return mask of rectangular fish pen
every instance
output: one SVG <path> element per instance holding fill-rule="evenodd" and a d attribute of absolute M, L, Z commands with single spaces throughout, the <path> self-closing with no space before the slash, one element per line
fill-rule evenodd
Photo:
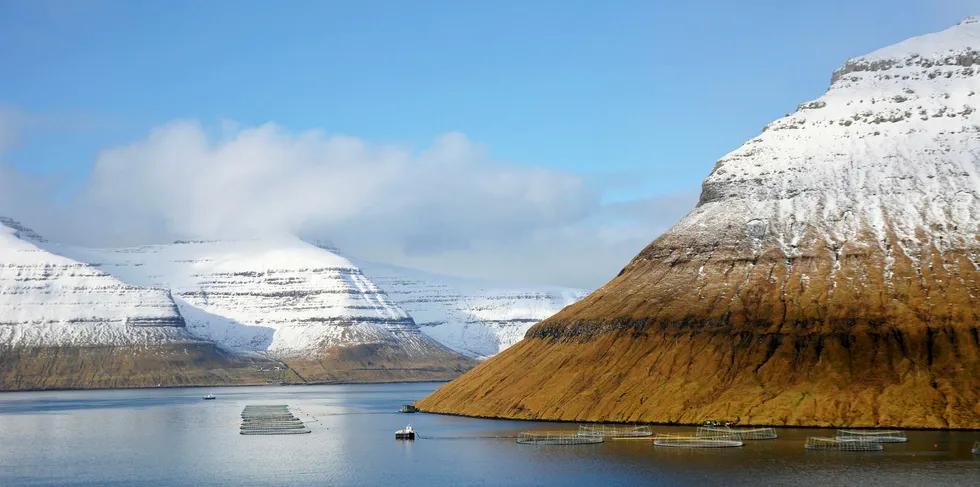
<path fill-rule="evenodd" d="M 306 427 L 305 423 L 291 413 L 286 405 L 257 406 L 248 405 L 243 409 L 241 416 L 242 420 L 240 430 L 240 435 L 287 435 L 311 433 L 311 430 Z"/>
<path fill-rule="evenodd" d="M 655 446 L 675 447 L 690 448 L 717 448 L 740 447 L 744 446 L 744 442 L 738 439 L 718 437 L 706 437 L 688 436 L 665 434 L 658 434 L 653 441 Z"/>
<path fill-rule="evenodd" d="M 846 451 L 850 452 L 873 451 L 882 451 L 883 447 L 880 443 L 872 441 L 852 440 L 841 440 L 837 438 L 823 437 L 809 437 L 806 442 L 805 449 L 810 450 L 833 451 Z"/>
<path fill-rule="evenodd" d="M 529 431 L 519 433 L 517 444 L 559 445 L 579 445 L 603 443 L 604 439 L 602 436 L 581 436 L 573 432 L 553 431 Z"/>
<path fill-rule="evenodd" d="M 909 441 L 903 431 L 895 430 L 838 430 L 836 436 L 839 441 L 867 441 L 881 443 L 903 443 Z"/>
<path fill-rule="evenodd" d="M 580 425 L 578 433 L 579 436 L 595 436 L 607 438 L 644 437 L 648 437 L 653 436 L 653 432 L 649 426 L 618 426 L 596 425 Z"/>
<path fill-rule="evenodd" d="M 702 426 L 697 429 L 696 437 L 713 438 L 731 438 L 739 440 L 765 440 L 779 438 L 774 428 L 769 427 L 755 428 L 733 428 L 721 426 Z"/>
<path fill-rule="evenodd" d="M 311 430 L 305 428 L 303 429 L 281 430 L 244 430 L 240 431 L 240 435 L 262 435 L 266 436 L 275 435 L 286 435 L 307 434 L 311 433 Z"/>

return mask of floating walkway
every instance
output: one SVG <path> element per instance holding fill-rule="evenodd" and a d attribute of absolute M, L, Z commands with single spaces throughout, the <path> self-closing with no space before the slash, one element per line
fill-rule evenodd
<path fill-rule="evenodd" d="M 517 444 L 559 445 L 579 445 L 603 443 L 604 439 L 602 436 L 586 436 L 580 435 L 574 432 L 552 431 L 529 431 L 520 433 L 517 440 Z"/>
<path fill-rule="evenodd" d="M 809 437 L 805 445 L 805 449 L 810 450 L 833 451 L 846 451 L 851 452 L 874 451 L 882 451 L 883 447 L 880 442 L 856 439 L 846 440 L 842 440 L 838 437 L 833 438 L 827 437 Z"/>
<path fill-rule="evenodd" d="M 248 405 L 243 410 L 241 414 L 242 421 L 240 431 L 240 435 L 282 435 L 305 434 L 311 432 L 302 421 L 294 416 L 287 405 Z"/>
<path fill-rule="evenodd" d="M 651 437 L 654 434 L 649 426 L 617 426 L 595 425 L 580 425 L 578 433 L 579 436 L 595 436 L 607 438 Z"/>
<path fill-rule="evenodd" d="M 836 439 L 840 441 L 863 441 L 881 443 L 904 443 L 908 441 L 907 437 L 903 431 L 895 430 L 837 430 Z"/>
<path fill-rule="evenodd" d="M 702 426 L 697 429 L 696 436 L 700 438 L 729 438 L 739 440 L 760 440 L 777 439 L 778 436 L 774 428 L 769 427 L 757 428 L 734 428 L 722 426 Z"/>
<path fill-rule="evenodd" d="M 744 446 L 744 442 L 738 439 L 727 437 L 709 437 L 687 436 L 664 434 L 658 434 L 654 439 L 654 446 L 693 448 L 717 448 L 740 447 Z"/>

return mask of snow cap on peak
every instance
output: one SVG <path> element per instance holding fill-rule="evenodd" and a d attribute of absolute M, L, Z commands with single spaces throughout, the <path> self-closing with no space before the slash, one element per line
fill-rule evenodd
<path fill-rule="evenodd" d="M 342 255 L 337 246 L 333 242 L 329 240 L 319 239 L 309 239 L 303 238 L 302 240 L 307 243 L 314 246 L 339 256 Z"/>
<path fill-rule="evenodd" d="M 0 227 L 4 227 L 13 233 L 14 237 L 22 240 L 36 242 L 46 242 L 46 240 L 29 228 L 23 226 L 20 222 L 5 216 L 0 216 Z"/>
<path fill-rule="evenodd" d="M 883 71 L 895 68 L 904 68 L 928 69 L 938 66 L 952 66 L 956 65 L 965 67 L 980 64 L 980 16 L 972 16 L 956 25 L 941 31 L 910 38 L 901 42 L 849 60 L 832 75 L 832 84 L 848 73 L 862 71 Z"/>
<path fill-rule="evenodd" d="M 956 25 L 941 31 L 914 37 L 890 46 L 878 50 L 864 56 L 858 57 L 855 61 L 865 60 L 869 61 L 887 59 L 898 60 L 909 59 L 917 57 L 936 58 L 946 57 L 953 53 L 963 53 L 980 49 L 980 16 L 973 16 L 966 19 Z"/>

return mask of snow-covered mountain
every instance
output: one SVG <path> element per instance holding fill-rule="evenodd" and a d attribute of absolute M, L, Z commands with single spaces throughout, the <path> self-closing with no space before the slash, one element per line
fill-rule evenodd
<path fill-rule="evenodd" d="M 713 417 L 737 418 L 747 424 L 980 429 L 980 193 L 980 17 L 972 17 L 944 31 L 917 37 L 848 61 L 833 73 L 827 92 L 767 126 L 762 133 L 719 160 L 705 181 L 699 205 L 641 252 L 614 279 L 589 296 L 530 329 L 524 340 L 420 402 L 424 410 L 460 414 L 583 421 L 638 421 L 697 423 Z"/>
<path fill-rule="evenodd" d="M 214 345 L 191 334 L 168 291 L 125 283 L 86 263 L 49 252 L 45 241 L 33 232 L 10 219 L 0 218 L 0 390 L 15 389 L 78 388 L 264 383 L 268 379 L 256 370 L 266 361 L 232 357 Z"/>
<path fill-rule="evenodd" d="M 197 341 L 186 332 L 184 321 L 167 290 L 140 287 L 125 283 L 88 264 L 50 253 L 42 248 L 44 240 L 29 229 L 10 219 L 0 217 L 0 346 L 21 347 L 119 345 L 150 345 L 156 343 L 185 342 Z"/>
<path fill-rule="evenodd" d="M 393 302 L 351 262 L 342 257 L 294 238 L 280 238 L 230 241 L 180 241 L 173 244 L 111 249 L 64 248 L 63 251 L 129 283 L 170 290 L 189 330 L 196 335 L 235 351 L 258 352 L 281 359 L 311 357 L 335 347 L 346 347 L 364 344 L 385 344 L 417 358 L 449 351 L 421 333 L 410 315 Z"/>
<path fill-rule="evenodd" d="M 172 244 L 113 249 L 90 249 L 51 244 L 14 221 L 2 219 L 0 229 L 0 388 L 111 387 L 183 384 L 346 381 L 361 382 L 450 379 L 476 364 L 421 332 L 411 317 L 346 259 L 295 238 L 230 241 L 185 241 Z M 268 359 L 285 362 L 289 374 L 278 370 Z"/>
<path fill-rule="evenodd" d="M 587 291 L 553 286 L 512 285 L 433 274 L 413 269 L 362 261 L 355 261 L 362 271 L 381 287 L 393 301 L 410 313 L 424 333 L 457 351 L 473 357 L 490 357 L 521 340 L 532 325 L 550 316 L 585 296 Z"/>
<path fill-rule="evenodd" d="M 795 113 L 770 123 L 759 135 L 719 160 L 704 184 L 699 207 L 671 231 L 721 235 L 736 222 L 759 250 L 771 240 L 789 257 L 801 256 L 803 239 L 814 239 L 838 251 L 845 245 L 871 245 L 886 254 L 886 278 L 897 252 L 919 264 L 922 251 L 935 244 L 940 251 L 959 245 L 974 245 L 980 211 L 978 198 L 980 141 L 980 17 L 972 17 L 945 31 L 917 37 L 851 60 L 833 73 L 830 89 L 820 98 L 800 105 Z"/>

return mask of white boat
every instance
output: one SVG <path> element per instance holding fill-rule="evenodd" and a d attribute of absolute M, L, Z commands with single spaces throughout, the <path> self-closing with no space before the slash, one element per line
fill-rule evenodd
<path fill-rule="evenodd" d="M 397 430 L 395 434 L 395 438 L 398 439 L 415 440 L 415 433 L 413 429 L 411 423 L 403 429 Z"/>
<path fill-rule="evenodd" d="M 212 400 L 216 399 L 216 395 L 215 397 L 214 395 L 210 393 L 203 397 L 204 400 Z"/>

